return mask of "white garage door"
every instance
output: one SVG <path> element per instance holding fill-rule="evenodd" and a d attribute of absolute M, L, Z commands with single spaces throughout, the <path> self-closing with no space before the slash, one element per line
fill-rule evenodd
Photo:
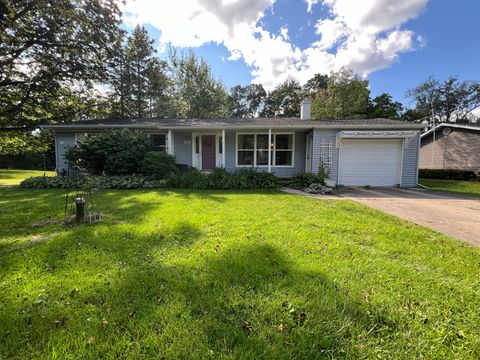
<path fill-rule="evenodd" d="M 344 139 L 341 143 L 339 169 L 339 184 L 343 185 L 360 186 L 368 185 L 375 186 L 393 186 L 400 184 L 400 180 L 402 156 L 402 140 L 363 139 Z"/>

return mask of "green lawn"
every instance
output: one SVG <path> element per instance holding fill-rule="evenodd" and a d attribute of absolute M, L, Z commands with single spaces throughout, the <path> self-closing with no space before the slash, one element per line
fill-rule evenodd
<path fill-rule="evenodd" d="M 62 219 L 66 192 L 59 190 L 25 190 L 12 187 L 0 190 L 0 358 L 82 359 L 147 358 L 185 359 L 208 358 L 280 359 L 337 358 L 441 359 L 445 358 L 470 359 L 480 358 L 480 251 L 447 237 L 349 201 L 325 201 L 272 191 L 258 192 L 194 191 L 103 191 L 96 196 L 97 207 L 105 213 L 104 221 L 91 225 L 65 226 L 56 220 Z"/>
<path fill-rule="evenodd" d="M 17 185 L 23 180 L 30 177 L 47 175 L 48 176 L 53 176 L 55 173 L 52 171 L 48 171 L 26 170 L 14 170 L 0 169 L 0 186 L 11 185 Z"/>
<path fill-rule="evenodd" d="M 419 183 L 426 186 L 432 190 L 449 192 L 452 193 L 457 193 L 467 195 L 480 196 L 480 181 L 464 181 L 448 180 L 426 179 L 420 179 Z"/>

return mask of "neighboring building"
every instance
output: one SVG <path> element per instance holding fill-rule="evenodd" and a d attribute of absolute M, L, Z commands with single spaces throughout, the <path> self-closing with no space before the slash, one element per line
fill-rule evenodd
<path fill-rule="evenodd" d="M 139 129 L 145 131 L 150 138 L 154 147 L 174 155 L 178 164 L 210 172 L 216 167 L 223 167 L 229 171 L 247 168 L 271 172 L 281 177 L 289 177 L 300 172 L 312 172 L 317 173 L 322 163 L 329 175 L 330 183 L 340 185 L 357 185 L 414 187 L 417 183 L 420 134 L 421 125 L 385 119 L 313 121 L 308 119 L 310 112 L 310 104 L 307 100 L 302 103 L 302 118 L 169 119 L 159 119 L 137 120 L 129 119 L 93 121 L 43 126 L 55 132 L 57 170 L 69 170 L 69 166 L 64 158 L 65 150 L 72 146 L 86 133 L 95 133 L 106 129 L 123 128 Z"/>
<path fill-rule="evenodd" d="M 420 168 L 431 169 L 449 169 L 472 170 L 476 172 L 480 172 L 480 125 L 474 124 L 470 124 L 440 123 L 434 129 L 430 129 L 421 135 Z"/>

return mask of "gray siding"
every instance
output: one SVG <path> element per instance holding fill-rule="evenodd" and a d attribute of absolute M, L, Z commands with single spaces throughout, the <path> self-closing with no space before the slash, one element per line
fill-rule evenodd
<path fill-rule="evenodd" d="M 185 164 L 192 167 L 192 132 L 181 132 L 177 131 L 173 133 L 174 143 L 174 155 L 176 159 L 176 164 Z"/>
<path fill-rule="evenodd" d="M 295 135 L 294 154 L 294 167 L 279 167 L 271 166 L 271 172 L 280 177 L 289 177 L 299 172 L 305 172 L 305 161 L 306 131 L 294 131 Z M 235 171 L 240 169 L 244 169 L 244 167 L 236 167 L 236 132 L 232 131 L 228 131 L 226 134 L 226 139 L 225 168 L 229 171 Z M 266 132 L 263 131 L 248 129 L 239 131 L 243 133 L 247 133 Z M 255 169 L 258 171 L 268 171 L 267 167 L 260 167 Z M 290 130 L 285 130 L 283 131 L 276 131 L 279 132 L 293 132 Z"/>
<path fill-rule="evenodd" d="M 419 133 L 416 137 L 409 142 L 406 148 L 404 148 L 402 170 L 402 180 L 401 187 L 414 187 L 417 185 L 418 175 L 419 139 Z"/>
<path fill-rule="evenodd" d="M 68 171 L 69 169 L 67 161 L 65 159 L 65 154 L 67 150 L 71 147 L 75 145 L 75 133 L 56 133 L 55 136 L 56 160 L 56 167 L 58 172 L 63 170 Z"/>

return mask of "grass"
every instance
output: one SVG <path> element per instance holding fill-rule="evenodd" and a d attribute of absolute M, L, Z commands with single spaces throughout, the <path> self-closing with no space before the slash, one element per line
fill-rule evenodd
<path fill-rule="evenodd" d="M 448 180 L 426 179 L 420 179 L 419 183 L 426 186 L 432 190 L 439 191 L 443 191 L 452 193 L 456 193 L 465 195 L 480 196 L 480 181 L 464 181 Z"/>
<path fill-rule="evenodd" d="M 64 192 L 59 190 L 25 190 L 12 187 L 0 189 L 0 358 L 50 358 L 54 359 L 145 358 L 185 359 L 208 358 L 272 359 L 319 358 L 456 358 L 472 359 L 480 357 L 480 251 L 437 233 L 349 201 L 324 201 L 272 191 L 259 192 L 193 191 L 103 191 L 95 196 L 97 207 L 105 213 L 104 221 L 89 225 L 66 226 L 61 223 L 65 201 Z"/>
<path fill-rule="evenodd" d="M 17 185 L 23 180 L 30 177 L 47 175 L 45 176 L 52 176 L 55 174 L 54 171 L 49 171 L 27 170 L 20 170 L 0 169 L 0 186 L 6 186 Z"/>

